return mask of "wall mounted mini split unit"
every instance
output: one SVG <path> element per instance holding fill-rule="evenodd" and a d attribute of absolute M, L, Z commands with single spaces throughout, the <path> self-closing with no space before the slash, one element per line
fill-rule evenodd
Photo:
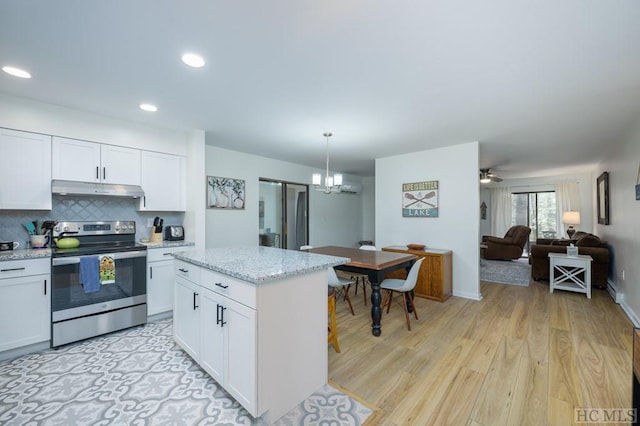
<path fill-rule="evenodd" d="M 340 188 L 340 193 L 353 194 L 360 194 L 362 190 L 362 185 L 358 183 L 348 182 L 343 182 L 343 183 Z"/>

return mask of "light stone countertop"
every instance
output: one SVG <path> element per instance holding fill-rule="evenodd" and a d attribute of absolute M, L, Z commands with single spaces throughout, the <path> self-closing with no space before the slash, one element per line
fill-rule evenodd
<path fill-rule="evenodd" d="M 170 254 L 177 259 L 230 276 L 256 284 L 267 282 L 320 270 L 350 262 L 349 258 L 321 255 L 292 250 L 285 250 L 271 247 L 253 246 L 251 247 L 217 248 L 202 250 L 189 250 Z"/>
<path fill-rule="evenodd" d="M 46 258 L 51 257 L 51 249 L 47 248 L 42 248 L 40 249 L 20 249 L 9 251 L 4 251 L 0 252 L 0 261 L 23 260 L 27 259 L 31 259 Z"/>
<path fill-rule="evenodd" d="M 185 246 L 183 247 L 195 246 L 195 242 L 183 241 L 164 241 L 156 243 L 145 241 L 140 241 L 141 244 L 145 245 L 149 249 L 163 248 L 180 247 Z"/>

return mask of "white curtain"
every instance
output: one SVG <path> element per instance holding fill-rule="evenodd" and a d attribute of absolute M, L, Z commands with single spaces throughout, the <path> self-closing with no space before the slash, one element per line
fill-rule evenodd
<path fill-rule="evenodd" d="M 566 230 L 565 226 L 562 222 L 563 213 L 570 210 L 576 211 L 580 211 L 580 196 L 577 182 L 560 182 L 555 185 L 557 218 L 557 232 L 558 238 L 563 238 L 566 234 Z"/>
<path fill-rule="evenodd" d="M 491 225 L 491 234 L 495 236 L 503 236 L 512 224 L 512 212 L 511 191 L 509 187 L 490 188 L 491 200 L 491 216 L 492 220 Z"/>

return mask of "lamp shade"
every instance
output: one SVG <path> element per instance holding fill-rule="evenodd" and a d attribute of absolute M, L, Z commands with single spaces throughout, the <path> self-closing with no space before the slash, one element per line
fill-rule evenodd
<path fill-rule="evenodd" d="M 580 224 L 581 223 L 580 218 L 580 212 L 576 211 L 567 211 L 563 213 L 562 220 L 563 224 L 576 225 Z"/>

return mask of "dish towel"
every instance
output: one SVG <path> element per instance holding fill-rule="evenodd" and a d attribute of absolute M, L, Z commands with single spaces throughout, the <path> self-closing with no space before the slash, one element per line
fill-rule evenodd
<path fill-rule="evenodd" d="M 115 261 L 113 257 L 108 255 L 103 255 L 99 257 L 99 278 L 102 285 L 115 283 L 116 273 L 115 265 Z"/>
<path fill-rule="evenodd" d="M 100 290 L 99 265 L 99 260 L 98 256 L 86 256 L 84 257 L 80 257 L 79 278 L 80 282 L 82 285 L 85 293 L 92 293 Z"/>

